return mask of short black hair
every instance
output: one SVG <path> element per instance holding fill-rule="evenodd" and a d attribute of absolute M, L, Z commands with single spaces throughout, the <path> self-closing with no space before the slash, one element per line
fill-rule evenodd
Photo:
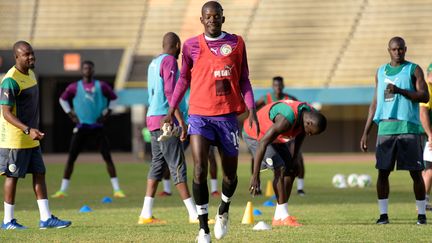
<path fill-rule="evenodd" d="M 388 44 L 389 48 L 390 46 L 393 42 L 395 42 L 400 45 L 404 47 L 406 46 L 405 40 L 402 37 L 396 36 L 392 38 L 391 38 Z"/>
<path fill-rule="evenodd" d="M 325 130 L 327 126 L 327 120 L 325 116 L 319 112 L 317 111 L 312 111 L 313 116 L 311 117 L 313 121 L 317 126 L 320 132 L 320 133 L 324 131 L 326 131 Z"/>
<path fill-rule="evenodd" d="M 273 76 L 273 83 L 275 81 L 282 82 L 282 84 L 284 80 L 283 77 L 279 76 L 275 76 L 274 78 Z"/>
<path fill-rule="evenodd" d="M 91 65 L 92 67 L 96 66 L 93 64 L 95 63 L 89 60 L 84 60 L 81 65 L 82 68 L 85 64 Z"/>
<path fill-rule="evenodd" d="M 201 12 L 203 14 L 205 9 L 211 7 L 221 11 L 223 14 L 223 9 L 221 4 L 217 1 L 210 1 L 206 2 L 202 7 Z"/>

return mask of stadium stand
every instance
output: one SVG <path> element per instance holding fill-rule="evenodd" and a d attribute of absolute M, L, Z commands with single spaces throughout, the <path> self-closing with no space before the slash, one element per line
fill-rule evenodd
<path fill-rule="evenodd" d="M 137 0 L 114 1 L 96 0 L 89 1 L 85 0 L 68 1 L 62 0 L 39 0 L 39 7 L 37 11 L 37 18 L 35 26 L 34 46 L 39 47 L 77 47 L 81 48 L 102 47 L 126 47 L 134 44 L 139 28 L 142 15 L 144 11 L 145 1 Z"/>
<path fill-rule="evenodd" d="M 387 60 L 386 46 L 389 38 L 396 35 L 405 37 L 409 49 L 407 58 L 424 66 L 430 62 L 432 39 L 430 35 L 432 28 L 428 20 L 432 7 L 431 1 L 415 0 L 408 2 L 401 0 L 331 0 L 325 1 L 303 0 L 234 0 L 222 1 L 227 19 L 223 29 L 243 36 L 247 43 L 250 75 L 254 87 L 267 87 L 269 78 L 275 75 L 284 76 L 289 87 L 314 87 L 369 86 L 373 85 L 373 75 L 378 65 Z M 152 57 L 160 52 L 160 39 L 165 32 L 172 31 L 178 33 L 183 41 L 187 38 L 201 33 L 202 27 L 199 18 L 203 0 L 127 0 L 123 1 L 105 0 L 86 1 L 46 0 L 4 1 L 0 2 L 0 11 L 2 18 L 0 47 L 8 48 L 17 39 L 30 39 L 36 48 L 129 48 L 130 65 L 122 65 L 127 71 L 121 75 L 124 79 L 137 82 L 125 82 L 115 87 L 145 87 L 146 71 L 144 67 Z"/>
<path fill-rule="evenodd" d="M 322 86 L 330 72 L 333 64 L 341 47 L 348 36 L 356 15 L 361 5 L 361 0 L 346 1 L 342 0 L 321 1 L 305 0 L 275 0 L 271 1 L 261 1 L 258 9 L 248 37 L 248 51 L 249 67 L 251 71 L 251 76 L 257 86 L 268 87 L 269 74 L 284 76 L 289 86 L 306 87 L 315 86 Z M 265 81 L 262 83 L 258 80 Z"/>
<path fill-rule="evenodd" d="M 171 0 L 163 1 L 149 0 L 147 12 L 142 28 L 140 41 L 138 43 L 134 58 L 134 62 L 129 80 L 125 85 L 128 87 L 146 87 L 146 68 L 144 68 L 149 62 L 150 58 L 158 54 L 161 49 L 161 38 L 165 33 L 170 31 L 178 33 L 182 41 L 198 34 L 202 33 L 202 26 L 199 20 L 203 1 L 201 0 Z M 230 32 L 242 35 L 246 32 L 254 8 L 258 2 L 257 0 L 252 1 L 244 0 L 236 0 L 232 1 L 227 1 L 224 7 L 226 10 L 224 14 L 229 16 L 228 20 L 224 28 Z"/>
<path fill-rule="evenodd" d="M 223 30 L 243 36 L 247 46 L 250 75 L 256 99 L 267 92 L 271 77 L 279 75 L 284 77 L 286 86 L 291 94 L 302 100 L 321 103 L 324 111 L 332 122 L 331 133 L 342 141 L 334 151 L 354 151 L 357 147 L 358 134 L 352 132 L 361 126 L 373 93 L 374 75 L 379 65 L 388 62 L 387 43 L 391 37 L 399 35 L 407 41 L 408 50 L 407 59 L 421 65 L 424 69 L 432 59 L 432 26 L 428 18 L 432 10 L 432 0 L 329 0 L 323 1 L 307 0 L 221 0 L 226 18 Z M 178 33 L 182 40 L 201 33 L 203 28 L 199 20 L 202 4 L 207 0 L 74 0 L 0 0 L 0 13 L 2 17 L 0 47 L 5 53 L 15 41 L 22 39 L 30 41 L 36 49 L 78 49 L 124 50 L 115 78 L 115 86 L 120 98 L 119 104 L 126 106 L 144 105 L 147 101 L 145 89 L 147 65 L 161 50 L 161 39 L 164 33 L 171 31 Z M 135 111 L 136 106 L 132 111 L 134 117 L 144 117 Z"/>
<path fill-rule="evenodd" d="M 174 32 L 179 33 L 182 25 L 184 17 L 189 5 L 187 0 L 168 0 L 164 1 L 150 0 L 147 3 L 147 8 L 144 15 L 138 38 L 136 47 L 134 51 L 134 61 L 129 78 L 130 81 L 126 83 L 126 87 L 146 87 L 146 77 L 147 67 L 152 57 L 161 52 L 161 37 L 167 32 Z"/>
<path fill-rule="evenodd" d="M 0 15 L 2 19 L 0 26 L 0 47 L 10 48 L 14 42 L 18 39 L 31 39 L 30 37 L 32 30 L 32 24 L 34 16 L 35 4 L 35 0 L 21 1 L 6 1 L 2 0 L 0 3 Z"/>
<path fill-rule="evenodd" d="M 419 0 L 412 1 L 394 0 L 396 1 L 384 0 L 369 0 L 364 10 L 363 16 L 358 24 L 357 30 L 353 35 L 350 44 L 347 48 L 333 77 L 330 84 L 333 86 L 350 85 L 373 85 L 374 79 L 374 75 L 378 66 L 386 62 L 389 58 L 386 51 L 388 40 L 394 36 L 402 36 L 408 44 L 407 59 L 421 65 L 424 69 L 432 60 L 432 28 L 429 21 L 432 8 L 431 2 Z"/>

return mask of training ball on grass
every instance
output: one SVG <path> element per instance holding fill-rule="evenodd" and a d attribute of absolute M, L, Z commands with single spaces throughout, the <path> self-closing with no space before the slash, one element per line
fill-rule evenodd
<path fill-rule="evenodd" d="M 253 230 L 271 230 L 271 226 L 267 224 L 263 221 L 259 221 L 253 228 Z"/>
<path fill-rule="evenodd" d="M 346 179 L 344 175 L 340 174 L 337 174 L 333 177 L 332 182 L 333 186 L 337 188 L 345 188 L 347 187 L 346 183 Z"/>
<path fill-rule="evenodd" d="M 347 183 L 349 187 L 356 187 L 358 184 L 358 175 L 356 174 L 350 174 L 347 179 Z"/>
<path fill-rule="evenodd" d="M 368 187 L 372 185 L 372 181 L 371 176 L 366 174 L 363 174 L 358 177 L 358 181 L 357 182 L 359 187 L 362 188 Z"/>

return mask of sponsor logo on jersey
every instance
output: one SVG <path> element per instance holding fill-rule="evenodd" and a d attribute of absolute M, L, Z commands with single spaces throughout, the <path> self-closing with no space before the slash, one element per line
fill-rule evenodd
<path fill-rule="evenodd" d="M 232 52 L 232 48 L 231 46 L 227 44 L 223 44 L 220 49 L 220 51 L 223 56 L 227 56 L 228 55 Z"/>
<path fill-rule="evenodd" d="M 225 65 L 224 69 L 222 70 L 215 70 L 214 73 L 214 77 L 216 78 L 227 77 L 231 76 L 231 71 L 233 67 L 233 65 Z"/>

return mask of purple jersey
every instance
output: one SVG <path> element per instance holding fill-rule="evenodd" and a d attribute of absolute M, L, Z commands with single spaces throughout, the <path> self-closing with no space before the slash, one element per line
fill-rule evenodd
<path fill-rule="evenodd" d="M 78 81 L 73 83 L 69 84 L 65 90 L 61 95 L 60 98 L 67 101 L 71 103 L 77 92 Z M 117 99 L 117 96 L 112 89 L 107 83 L 103 81 L 99 81 L 102 92 L 103 95 L 109 100 L 113 100 Z M 93 79 L 92 81 L 88 83 L 83 81 L 82 83 L 85 91 L 87 92 L 91 92 L 95 87 L 95 83 Z M 82 128 L 84 127 L 89 129 L 98 128 L 102 127 L 104 125 L 97 123 L 93 124 L 77 124 L 77 128 Z"/>
<path fill-rule="evenodd" d="M 162 77 L 164 84 L 164 93 L 170 106 L 174 106 L 172 105 L 171 100 L 177 80 L 176 75 L 178 71 L 178 67 L 176 58 L 171 55 L 166 55 L 163 59 L 160 65 L 160 76 Z M 146 122 L 147 128 L 151 131 L 160 129 L 160 122 L 165 115 L 161 115 L 159 116 L 148 116 Z"/>
<path fill-rule="evenodd" d="M 69 101 L 73 99 L 76 95 L 78 82 L 74 82 L 74 83 L 69 84 L 66 89 L 61 95 L 61 99 Z M 99 81 L 100 83 L 103 95 L 109 100 L 113 100 L 117 99 L 117 96 L 112 89 L 107 83 L 103 81 Z M 88 83 L 83 81 L 83 84 L 85 91 L 91 92 L 91 90 L 95 87 L 94 85 L 95 83 L 93 79 L 92 81 Z"/>
<path fill-rule="evenodd" d="M 181 99 L 190 85 L 191 77 L 191 70 L 199 55 L 200 51 L 199 42 L 198 37 L 194 37 L 189 39 L 184 43 L 182 53 L 182 65 L 180 77 L 175 89 L 170 105 L 172 102 L 172 107 L 178 107 Z M 245 49 L 242 62 L 241 73 L 240 85 L 243 96 L 246 104 L 248 108 L 254 108 L 255 106 L 253 94 L 251 84 L 249 78 L 249 73 L 247 59 L 246 49 Z M 221 56 L 220 48 L 224 45 L 229 45 L 233 49 L 235 49 L 237 42 L 237 36 L 224 32 L 225 36 L 219 39 L 213 40 L 208 40 L 206 36 L 206 42 L 210 50 L 216 55 Z"/>

